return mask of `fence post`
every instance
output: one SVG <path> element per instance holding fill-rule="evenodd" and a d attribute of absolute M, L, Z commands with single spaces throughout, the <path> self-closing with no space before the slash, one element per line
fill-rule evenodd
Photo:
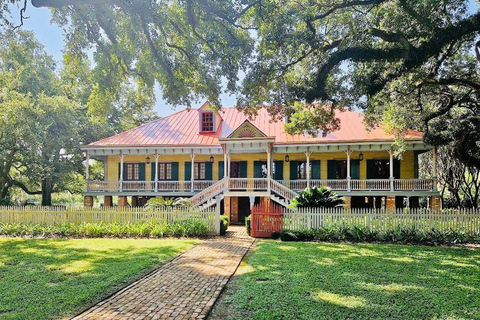
<path fill-rule="evenodd" d="M 220 207 L 221 203 L 221 199 L 220 196 L 216 196 L 215 198 L 216 202 L 215 219 L 215 233 L 216 235 L 220 235 L 220 213 L 221 209 Z"/>

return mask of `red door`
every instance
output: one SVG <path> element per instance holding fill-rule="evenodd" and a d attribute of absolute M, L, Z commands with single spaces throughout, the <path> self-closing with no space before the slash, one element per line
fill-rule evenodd
<path fill-rule="evenodd" d="M 252 237 L 272 237 L 274 232 L 283 232 L 283 208 L 282 206 L 270 203 L 262 203 L 257 205 L 252 208 L 251 221 L 251 233 Z"/>

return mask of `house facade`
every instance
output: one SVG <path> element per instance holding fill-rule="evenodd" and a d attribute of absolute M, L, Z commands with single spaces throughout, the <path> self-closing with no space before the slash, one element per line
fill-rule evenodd
<path fill-rule="evenodd" d="M 261 109 L 255 119 L 249 119 L 235 108 L 223 108 L 218 114 L 206 103 L 198 110 L 184 110 L 133 129 L 82 147 L 87 159 L 85 205 L 91 207 L 95 196 L 104 196 L 104 206 L 112 206 L 113 196 L 118 197 L 118 206 L 142 206 L 151 197 L 189 197 L 194 207 L 206 208 L 221 200 L 222 212 L 230 217 L 232 223 L 242 222 L 254 204 L 263 201 L 273 201 L 285 206 L 302 190 L 309 186 L 328 186 L 344 197 L 347 205 L 352 208 L 387 208 L 418 207 L 420 197 L 428 197 L 430 207 L 440 207 L 440 201 L 435 179 L 418 179 L 418 155 L 433 149 L 422 142 L 422 133 L 410 131 L 405 138 L 407 147 L 400 160 L 395 158 L 393 146 L 394 136 L 386 132 L 380 127 L 369 130 L 365 129 L 362 115 L 353 111 L 338 112 L 336 116 L 340 119 L 340 129 L 324 136 L 290 135 L 285 132 L 283 122 L 273 122 L 265 109 Z M 105 162 L 105 181 L 89 181 L 88 163 L 91 158 Z"/>

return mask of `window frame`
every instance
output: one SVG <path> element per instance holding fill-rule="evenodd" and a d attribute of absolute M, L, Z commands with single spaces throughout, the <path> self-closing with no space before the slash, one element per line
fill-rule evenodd
<path fill-rule="evenodd" d="M 307 161 L 298 161 L 297 159 L 297 179 L 300 180 L 306 180 L 307 178 L 307 171 L 304 169 L 302 169 L 302 164 L 304 168 L 307 166 Z M 309 176 L 311 179 L 312 175 L 312 161 L 310 161 L 309 164 Z M 304 175 L 300 174 L 303 173 L 304 173 Z"/>
<path fill-rule="evenodd" d="M 214 113 L 210 111 L 205 111 L 207 112 L 202 112 L 201 115 L 200 120 L 201 132 L 214 132 L 215 130 L 215 117 Z M 211 118 L 207 119 L 206 120 L 206 116 L 208 116 Z M 211 120 L 211 123 L 208 123 L 210 122 Z M 205 126 L 208 125 L 208 127 Z"/>
<path fill-rule="evenodd" d="M 124 163 L 125 169 L 125 175 L 124 180 L 127 181 L 139 181 L 140 175 L 140 168 L 139 163 Z M 128 175 L 131 174 L 131 176 Z"/>
<path fill-rule="evenodd" d="M 194 162 L 194 180 L 206 180 L 206 162 Z M 202 164 L 203 166 L 203 178 L 201 177 L 202 169 Z"/>
<path fill-rule="evenodd" d="M 157 176 L 159 181 L 168 181 L 172 180 L 172 162 L 158 162 L 158 174 Z M 161 173 L 163 173 L 163 178 L 161 177 Z M 168 172 L 170 175 L 170 177 L 168 177 Z"/>

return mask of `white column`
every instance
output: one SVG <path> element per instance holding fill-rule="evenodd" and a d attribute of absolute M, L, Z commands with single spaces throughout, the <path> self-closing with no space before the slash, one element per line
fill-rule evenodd
<path fill-rule="evenodd" d="M 159 156 L 158 154 L 158 150 L 156 150 L 155 153 L 154 157 L 155 159 L 155 167 L 154 186 L 154 191 L 157 192 L 158 192 L 158 160 Z"/>
<path fill-rule="evenodd" d="M 348 145 L 346 154 L 347 156 L 347 192 L 350 192 L 351 190 L 351 161 L 350 157 L 352 152 L 349 145 Z"/>
<path fill-rule="evenodd" d="M 306 151 L 308 152 L 305 152 L 306 156 L 306 170 L 307 184 L 307 188 L 311 187 L 310 186 L 310 155 L 311 155 L 310 151 Z"/>
<path fill-rule="evenodd" d="M 107 157 L 104 161 L 104 181 L 108 181 L 108 160 Z"/>
<path fill-rule="evenodd" d="M 393 158 L 393 153 L 394 155 L 393 147 L 390 147 L 389 153 L 390 157 L 390 163 L 389 161 L 390 167 L 390 191 L 394 191 L 394 175 Z"/>
<path fill-rule="evenodd" d="M 231 170 L 231 157 L 230 153 L 228 153 L 227 158 L 227 176 L 229 177 Z"/>
<path fill-rule="evenodd" d="M 271 169 L 272 165 L 271 164 L 271 153 L 269 147 L 267 150 L 267 185 L 267 191 L 270 192 L 271 184 L 270 185 L 270 180 L 272 176 Z"/>
<path fill-rule="evenodd" d="M 270 178 L 271 178 L 272 174 L 271 171 L 271 155 L 270 151 L 267 150 L 267 177 Z"/>
<path fill-rule="evenodd" d="M 195 154 L 193 150 L 191 152 L 191 184 L 191 192 L 194 192 L 194 169 L 195 161 L 194 163 Z"/>
<path fill-rule="evenodd" d="M 89 179 L 89 160 L 90 160 L 89 156 L 89 152 L 87 151 L 85 151 L 86 155 L 86 164 L 85 175 L 86 187 L 86 191 L 88 191 Z"/>
<path fill-rule="evenodd" d="M 227 165 L 228 159 L 227 152 L 225 152 L 224 155 L 224 178 L 228 177 L 229 176 L 228 169 L 228 163 Z"/>
<path fill-rule="evenodd" d="M 90 152 L 86 151 L 86 180 L 88 183 L 89 177 L 89 159 L 90 161 L 89 153 Z"/>
<path fill-rule="evenodd" d="M 120 159 L 120 183 L 119 188 L 120 186 L 120 192 L 124 191 L 123 190 L 123 179 L 124 179 L 123 175 L 124 169 L 123 171 L 124 165 L 124 156 L 125 156 L 121 150 L 119 155 Z"/>

